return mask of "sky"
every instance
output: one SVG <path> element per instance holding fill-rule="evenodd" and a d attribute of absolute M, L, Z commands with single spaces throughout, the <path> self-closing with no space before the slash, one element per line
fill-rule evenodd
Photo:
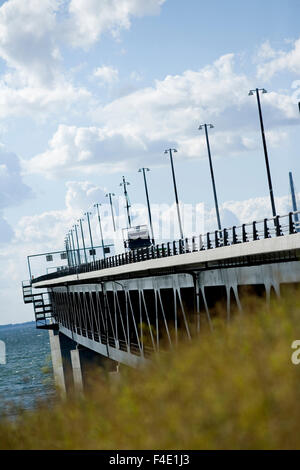
<path fill-rule="evenodd" d="M 126 224 L 121 182 L 123 174 L 130 183 L 129 190 L 134 223 L 148 223 L 143 181 L 138 169 L 145 166 L 151 170 L 147 175 L 157 242 L 178 236 L 170 162 L 163 150 L 175 147 L 174 162 L 185 237 L 217 227 L 204 132 L 198 130 L 200 123 L 214 124 L 209 133 L 222 223 L 224 227 L 272 216 L 256 99 L 248 96 L 249 89 L 264 88 L 268 91 L 261 98 L 277 212 L 284 215 L 291 210 L 288 172 L 293 171 L 296 190 L 300 187 L 299 131 L 300 71 L 300 4 L 298 0 L 254 0 L 249 4 L 236 0 L 184 0 L 20 0 L 0 0 L 0 324 L 23 322 L 33 318 L 32 305 L 23 305 L 20 281 L 28 279 L 27 255 L 64 249 L 64 236 L 85 212 L 90 211 L 94 244 L 100 243 L 94 203 L 101 203 L 105 243 L 115 243 L 115 252 L 121 251 L 121 230 Z M 117 237 L 113 232 L 108 203 L 107 192 L 114 193 L 115 214 L 120 228 Z M 199 224 L 194 224 L 188 212 L 199 215 Z M 87 238 L 86 216 L 83 225 Z"/>

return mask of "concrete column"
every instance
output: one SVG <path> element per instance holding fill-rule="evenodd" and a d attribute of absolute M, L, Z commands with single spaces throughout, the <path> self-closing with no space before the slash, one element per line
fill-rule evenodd
<path fill-rule="evenodd" d="M 61 350 L 60 340 L 59 333 L 53 330 L 49 330 L 50 346 L 51 352 L 52 362 L 54 377 L 55 384 L 62 399 L 66 397 L 66 388 L 64 372 Z"/>
<path fill-rule="evenodd" d="M 226 286 L 226 293 L 227 315 L 227 322 L 229 322 L 231 317 L 231 290 L 230 286 Z"/>
<path fill-rule="evenodd" d="M 235 285 L 231 288 L 233 288 L 233 290 L 237 304 L 239 310 L 242 314 L 242 307 L 239 296 L 238 287 L 239 286 Z"/>
<path fill-rule="evenodd" d="M 71 357 L 71 350 L 76 349 L 76 343 L 72 340 L 58 331 L 56 330 L 49 330 L 50 345 L 53 369 L 55 384 L 58 390 L 60 396 L 64 399 L 69 391 L 73 388 L 73 379 Z"/>
<path fill-rule="evenodd" d="M 74 392 L 80 396 L 89 386 L 91 377 L 95 379 L 95 373 L 104 374 L 102 373 L 109 374 L 109 377 L 113 380 L 117 380 L 119 376 L 118 373 L 118 363 L 102 355 L 80 345 L 77 345 L 76 349 L 71 351 L 71 357 Z"/>
<path fill-rule="evenodd" d="M 116 363 L 116 367 L 115 370 L 109 372 L 109 377 L 111 381 L 116 383 L 119 382 L 120 378 L 119 365 L 119 363 Z"/>
<path fill-rule="evenodd" d="M 270 304 L 270 300 L 271 286 L 270 282 L 266 282 L 265 284 L 266 296 L 266 300 L 268 307 Z"/>
<path fill-rule="evenodd" d="M 90 378 L 95 372 L 108 373 L 113 380 L 118 379 L 118 363 L 110 359 L 80 345 L 71 339 L 57 331 L 53 330 L 49 330 L 50 344 L 55 384 L 61 397 L 65 399 L 70 392 L 74 392 L 80 395 L 89 384 Z"/>
<path fill-rule="evenodd" d="M 277 297 L 279 298 L 281 297 L 280 292 L 280 284 L 277 282 L 273 282 L 273 287 L 275 291 Z"/>
<path fill-rule="evenodd" d="M 81 395 L 83 392 L 83 380 L 81 367 L 80 356 L 80 351 L 78 348 L 71 351 L 71 360 L 73 373 L 74 389 L 75 393 Z"/>

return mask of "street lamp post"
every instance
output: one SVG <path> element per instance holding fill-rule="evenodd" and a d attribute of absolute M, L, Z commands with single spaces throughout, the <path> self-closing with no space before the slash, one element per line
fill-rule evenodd
<path fill-rule="evenodd" d="M 250 90 L 249 92 L 249 96 L 253 96 L 255 92 L 255 95 L 256 93 L 259 114 L 260 124 L 263 144 L 267 173 L 269 189 L 271 204 L 272 209 L 273 217 L 276 217 L 276 210 L 273 191 L 271 175 L 269 163 L 267 147 L 265 134 L 264 127 L 262 112 L 260 98 L 260 90 L 263 94 L 268 92 L 263 88 L 264 89 L 260 89 L 256 88 L 255 90 Z"/>
<path fill-rule="evenodd" d="M 294 184 L 292 172 L 289 172 L 290 190 L 291 190 L 292 204 L 293 212 L 297 212 L 298 210 L 296 197 Z M 295 213 L 294 218 L 296 223 L 296 227 L 297 233 L 299 230 L 299 214 L 297 213 Z"/>
<path fill-rule="evenodd" d="M 87 217 L 89 231 L 91 247 L 93 259 L 94 263 L 95 262 L 95 258 L 94 251 L 92 235 L 90 221 L 90 215 L 92 215 L 92 213 L 91 212 L 87 212 L 83 214 Z"/>
<path fill-rule="evenodd" d="M 74 266 L 76 266 L 76 260 L 75 251 L 75 247 L 73 235 L 73 231 L 71 229 L 69 232 L 71 245 L 72 249 L 72 254 L 74 261 Z"/>
<path fill-rule="evenodd" d="M 68 266 L 69 268 L 71 264 L 70 259 L 69 247 L 68 242 L 68 238 L 66 237 L 64 241 L 65 241 L 65 246 L 67 257 Z"/>
<path fill-rule="evenodd" d="M 180 212 L 178 196 L 176 182 L 174 166 L 173 161 L 173 157 L 172 152 L 177 153 L 177 150 L 175 149 L 168 149 L 163 153 L 171 155 L 170 156 L 170 158 L 172 173 L 173 181 L 175 197 L 177 211 L 179 227 L 181 239 L 182 241 L 184 237 L 183 232 L 181 219 Z"/>
<path fill-rule="evenodd" d="M 80 227 L 76 224 L 72 227 L 74 227 L 76 238 L 77 247 L 77 251 L 78 261 L 79 265 L 81 265 L 80 248 L 79 245 L 79 241 L 77 228 Z"/>
<path fill-rule="evenodd" d="M 150 205 L 148 189 L 146 175 L 146 171 L 148 172 L 151 170 L 148 168 L 142 168 L 138 170 L 140 171 L 138 172 L 143 173 L 143 175 L 144 183 L 146 196 L 148 211 L 149 220 L 151 232 L 153 246 L 155 243 L 154 234 L 152 220 L 151 209 Z"/>
<path fill-rule="evenodd" d="M 74 263 L 73 254 L 71 240 L 70 233 L 67 233 L 67 238 L 68 242 L 69 250 L 71 265 L 72 266 L 74 266 Z"/>
<path fill-rule="evenodd" d="M 112 197 L 116 195 L 113 193 L 109 193 L 105 195 L 107 196 L 105 197 L 109 197 L 111 212 L 112 219 L 114 232 L 116 232 L 116 229 L 114 216 L 112 200 Z"/>
<path fill-rule="evenodd" d="M 86 265 L 87 263 L 86 247 L 85 244 L 84 235 L 82 223 L 84 220 L 85 219 L 82 218 L 78 219 L 79 224 L 80 223 L 81 232 L 82 242 L 84 253 L 85 261 Z"/>
<path fill-rule="evenodd" d="M 131 228 L 131 224 L 130 207 L 131 207 L 127 190 L 127 186 L 131 184 L 130 183 L 126 181 L 124 175 L 122 178 L 123 180 L 121 184 L 120 182 L 120 186 L 123 186 L 124 191 L 124 195 L 126 202 L 126 206 L 128 222 L 128 228 Z"/>
<path fill-rule="evenodd" d="M 208 127 L 213 130 L 214 126 L 211 124 L 204 124 L 199 126 L 199 130 L 201 130 L 204 128 L 205 132 L 207 147 L 209 162 L 211 177 L 212 182 L 213 190 L 215 205 L 216 214 L 219 232 L 220 231 L 222 230 L 218 203 L 214 173 L 213 167 L 209 140 L 208 133 Z"/>
<path fill-rule="evenodd" d="M 99 225 L 100 232 L 101 244 L 102 242 L 103 256 L 105 260 L 105 249 L 103 235 L 101 220 L 99 207 L 102 205 L 97 203 L 93 206 L 97 208 L 97 212 Z"/>

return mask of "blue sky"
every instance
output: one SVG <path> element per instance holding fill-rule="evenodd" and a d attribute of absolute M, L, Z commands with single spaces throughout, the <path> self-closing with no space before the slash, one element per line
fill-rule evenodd
<path fill-rule="evenodd" d="M 0 2 L 0 261 L 1 265 L 0 302 L 0 324 L 32 319 L 31 307 L 23 306 L 19 290 L 20 281 L 27 278 L 26 256 L 33 253 L 61 249 L 65 233 L 85 210 L 95 202 L 105 202 L 105 192 L 111 191 L 121 196 L 120 182 L 123 174 L 131 181 L 130 196 L 133 203 L 144 204 L 144 192 L 139 167 L 150 166 L 149 189 L 152 203 L 173 205 L 174 200 L 169 162 L 163 151 L 171 146 L 178 149 L 175 161 L 179 195 L 182 204 L 204 203 L 206 231 L 216 226 L 204 135 L 197 130 L 200 123 L 211 122 L 216 126 L 210 135 L 222 222 L 228 225 L 271 215 L 265 167 L 255 97 L 248 97 L 249 88 L 265 87 L 269 92 L 262 100 L 271 168 L 278 213 L 290 210 L 288 171 L 293 170 L 296 188 L 300 188 L 299 138 L 300 60 L 299 1 L 255 0 L 250 5 L 238 0 L 204 2 L 197 0 L 9 0 Z M 108 215 L 106 239 L 111 240 Z M 139 208 L 141 217 L 146 218 L 145 212 Z M 185 233 L 190 234 L 190 227 L 186 224 Z"/>

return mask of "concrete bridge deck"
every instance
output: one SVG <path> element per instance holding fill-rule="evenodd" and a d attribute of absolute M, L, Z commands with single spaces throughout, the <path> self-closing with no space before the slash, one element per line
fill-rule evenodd
<path fill-rule="evenodd" d="M 261 257 L 261 263 L 278 259 L 278 255 L 285 254 L 300 251 L 300 233 L 280 237 L 264 239 L 250 242 L 221 247 L 209 250 L 187 253 L 169 257 L 142 261 L 126 265 L 97 270 L 85 273 L 74 274 L 38 282 L 34 282 L 33 287 L 38 288 L 47 288 L 67 284 L 93 282 L 103 280 L 107 281 L 117 279 L 144 277 L 188 271 L 209 269 L 216 268 L 216 263 L 222 263 L 226 262 L 233 265 L 238 261 L 246 258 Z M 251 264 L 251 258 L 248 263 Z"/>

